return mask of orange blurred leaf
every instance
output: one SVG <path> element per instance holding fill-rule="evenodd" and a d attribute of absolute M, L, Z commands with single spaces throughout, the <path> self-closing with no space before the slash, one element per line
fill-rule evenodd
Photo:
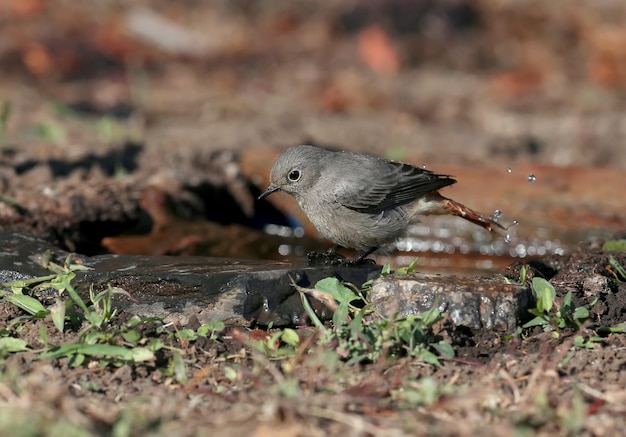
<path fill-rule="evenodd" d="M 535 67 L 524 67 L 517 70 L 498 74 L 492 77 L 491 83 L 492 88 L 499 97 L 511 99 L 518 98 L 537 92 L 542 88 L 546 80 L 544 72 Z"/>
<path fill-rule="evenodd" d="M 389 38 L 383 29 L 376 25 L 365 28 L 359 35 L 359 55 L 362 61 L 375 71 L 382 74 L 393 74 L 397 72 L 400 65 L 397 52 Z"/>
<path fill-rule="evenodd" d="M 9 7 L 11 15 L 21 17 L 25 17 L 39 13 L 43 8 L 45 0 L 21 0 L 15 1 L 8 2 Z"/>
<path fill-rule="evenodd" d="M 40 76 L 44 75 L 50 72 L 53 66 L 53 61 L 50 52 L 42 45 L 38 43 L 31 43 L 22 51 L 22 60 L 29 71 L 35 75 Z"/>

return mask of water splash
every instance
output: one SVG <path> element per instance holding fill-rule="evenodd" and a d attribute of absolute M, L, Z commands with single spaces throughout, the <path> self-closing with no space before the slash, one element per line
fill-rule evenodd
<path fill-rule="evenodd" d="M 505 243 L 511 243 L 511 242 L 513 239 L 513 237 L 510 232 L 507 232 L 507 233 L 504 238 Z M 517 226 L 519 224 L 518 220 L 514 220 L 506 229 L 507 231 L 513 227 Z"/>
<path fill-rule="evenodd" d="M 288 226 L 285 226 L 273 224 L 269 224 L 264 227 L 265 232 L 270 235 L 276 235 L 282 237 L 290 237 L 294 236 L 299 238 L 303 237 L 305 233 L 304 228 L 300 227 L 292 228 Z"/>

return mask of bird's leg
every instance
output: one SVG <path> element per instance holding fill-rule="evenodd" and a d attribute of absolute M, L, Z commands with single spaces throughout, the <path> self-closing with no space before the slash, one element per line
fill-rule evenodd
<path fill-rule="evenodd" d="M 378 247 L 373 247 L 369 249 L 368 250 L 361 253 L 359 255 L 349 262 L 350 265 L 371 264 L 375 264 L 375 261 L 370 259 L 364 259 L 378 249 Z"/>
<path fill-rule="evenodd" d="M 307 254 L 307 259 L 309 266 L 339 266 L 350 267 L 368 264 L 375 264 L 374 260 L 365 258 L 379 248 L 373 247 L 362 253 L 352 260 L 349 260 L 335 251 L 342 246 L 335 246 L 337 247 L 330 248 L 324 252 L 311 252 Z"/>

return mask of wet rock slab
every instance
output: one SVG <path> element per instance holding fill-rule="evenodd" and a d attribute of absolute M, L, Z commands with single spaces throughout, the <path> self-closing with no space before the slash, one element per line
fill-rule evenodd
<path fill-rule="evenodd" d="M 303 287 L 312 287 L 318 280 L 333 276 L 357 286 L 380 275 L 381 266 L 343 267 L 312 267 L 290 262 L 253 261 L 206 257 L 189 257 L 122 255 L 102 255 L 89 257 L 76 255 L 74 261 L 91 268 L 77 274 L 74 284 L 79 292 L 86 296 L 91 285 L 98 291 L 105 289 L 109 284 L 126 290 L 133 298 L 115 295 L 116 305 L 132 314 L 149 317 L 158 317 L 170 322 L 185 324 L 194 317 L 202 323 L 215 319 L 238 325 L 286 326 L 306 323 L 306 316 L 299 294 L 292 285 L 292 281 Z M 532 300 L 529 288 L 505 283 L 504 278 L 496 277 L 481 278 L 412 274 L 408 275 L 390 275 L 375 281 L 369 297 L 378 312 L 386 317 L 411 315 L 423 312 L 437 306 L 455 326 L 502 331 L 513 331 Z M 40 264 L 41 254 L 50 249 L 54 262 L 61 264 L 68 254 L 42 240 L 17 234 L 0 234 L 0 283 L 49 274 Z M 315 300 L 312 305 L 321 319 L 331 319 L 332 313 Z"/>
<path fill-rule="evenodd" d="M 474 329 L 485 329 L 503 332 L 511 332 L 519 325 L 520 319 L 525 317 L 532 302 L 532 295 L 530 287 L 507 283 L 503 277 L 470 277 L 431 275 L 415 273 L 408 275 L 389 275 L 374 282 L 369 297 L 378 313 L 385 317 L 403 317 L 413 314 L 420 314 L 436 306 L 455 327 L 463 326 Z"/>
<path fill-rule="evenodd" d="M 192 317 L 197 317 L 201 324 L 211 320 L 222 320 L 230 324 L 247 325 L 251 324 L 281 326 L 302 324 L 306 322 L 306 315 L 302 305 L 300 296 L 292 285 L 292 281 L 302 286 L 311 287 L 319 280 L 331 276 L 359 285 L 379 275 L 380 267 L 373 266 L 354 268 L 311 268 L 288 262 L 255 262 L 205 257 L 189 257 L 105 255 L 89 258 L 84 263 L 94 269 L 84 274 L 79 283 L 109 284 L 120 287 L 130 292 L 136 301 L 124 301 L 124 307 L 134 314 L 160 317 L 169 322 L 178 322 L 184 324 Z M 312 303 L 319 317 L 327 321 L 333 316 L 326 308 L 317 302 Z"/>
<path fill-rule="evenodd" d="M 163 318 L 167 322 L 187 323 L 194 316 L 202 323 L 217 319 L 233 324 L 246 325 L 254 324 L 280 326 L 305 323 L 305 314 L 299 295 L 291 284 L 292 280 L 302 287 L 312 287 L 318 280 L 332 276 L 359 286 L 363 283 L 378 276 L 381 266 L 365 266 L 356 268 L 338 267 L 312 268 L 289 262 L 253 261 L 206 257 L 145 256 L 135 255 L 102 255 L 89 257 L 77 255 L 74 260 L 92 269 L 78 273 L 73 284 L 82 295 L 86 296 L 91 285 L 98 291 L 110 285 L 122 288 L 131 294 L 132 300 L 119 295 L 115 296 L 116 305 L 133 314 Z M 68 254 L 42 240 L 18 234 L 0 234 L 0 283 L 50 274 L 40 265 L 41 253 L 51 250 L 53 261 L 61 264 Z M 315 310 L 322 319 L 328 319 L 333 315 L 319 303 L 312 302 Z"/>

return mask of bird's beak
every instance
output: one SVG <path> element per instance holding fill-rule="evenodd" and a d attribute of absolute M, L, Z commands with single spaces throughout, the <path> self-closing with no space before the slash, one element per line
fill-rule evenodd
<path fill-rule="evenodd" d="M 280 187 L 279 186 L 269 185 L 267 189 L 258 197 L 258 200 L 260 200 L 269 195 L 280 189 Z"/>

